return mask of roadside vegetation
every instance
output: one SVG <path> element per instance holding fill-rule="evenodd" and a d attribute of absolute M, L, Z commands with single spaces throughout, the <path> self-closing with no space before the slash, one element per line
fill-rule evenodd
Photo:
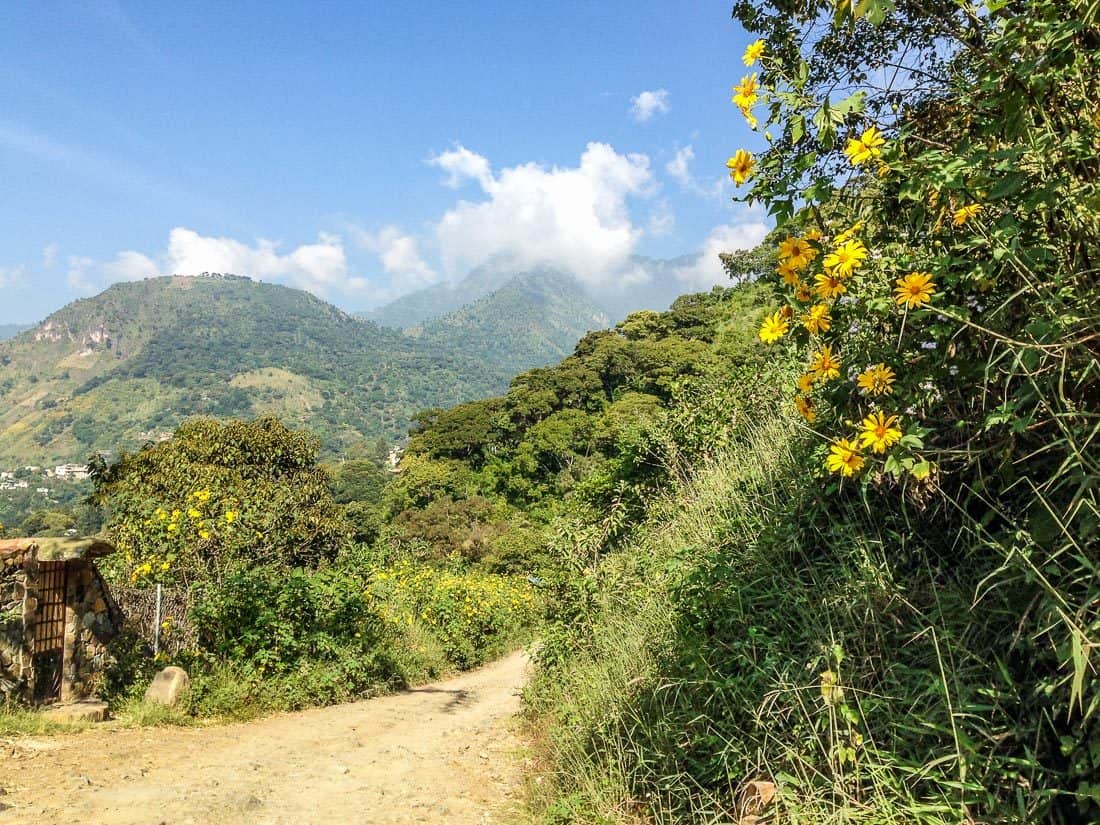
<path fill-rule="evenodd" d="M 191 597 L 189 642 L 154 661 L 140 638 L 122 643 L 106 691 L 117 707 L 152 722 L 247 715 L 349 699 L 480 663 L 538 632 L 537 673 L 525 699 L 539 767 L 531 785 L 531 816 L 548 823 L 828 823 L 1089 822 L 1100 818 L 1100 766 L 1096 645 L 1100 642 L 1098 451 L 1100 384 L 1100 158 L 1099 6 L 1078 4 L 761 2 L 736 4 L 734 15 L 754 35 L 733 102 L 770 147 L 761 156 L 737 149 L 727 165 L 746 198 L 765 204 L 779 225 L 759 248 L 722 256 L 734 286 L 680 298 L 667 312 L 637 312 L 611 330 L 587 334 L 559 365 L 517 375 L 504 395 L 418 415 L 396 474 L 389 474 L 378 444 L 337 465 L 319 465 L 317 440 L 270 417 L 249 421 L 189 420 L 169 440 L 94 466 L 95 500 L 120 551 L 106 566 L 118 586 L 185 588 Z M 195 679 L 188 705 L 170 714 L 141 710 L 138 700 L 155 666 L 182 663 Z"/>
<path fill-rule="evenodd" d="M 569 563 L 557 579 L 539 677 L 529 696 L 533 730 L 543 745 L 545 771 L 534 795 L 535 809 L 546 822 L 1089 822 L 1100 817 L 1095 647 L 1100 639 L 1097 465 L 1100 213 L 1096 51 L 1100 44 L 1096 4 L 870 3 L 737 3 L 734 17 L 761 38 L 749 47 L 733 102 L 770 143 L 762 157 L 740 149 L 729 159 L 731 177 L 777 216 L 779 227 L 762 248 L 725 259 L 733 277 L 758 276 L 773 292 L 756 344 L 795 369 L 790 381 L 770 385 L 772 399 L 736 398 L 707 428 L 725 431 L 724 444 L 666 487 L 626 542 L 607 541 L 608 530 L 579 514 L 557 550 Z"/>

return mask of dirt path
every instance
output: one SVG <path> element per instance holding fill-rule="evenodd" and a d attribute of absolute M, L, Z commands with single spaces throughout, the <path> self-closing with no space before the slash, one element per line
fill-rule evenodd
<path fill-rule="evenodd" d="M 451 680 L 368 701 L 276 716 L 253 722 L 200 728 L 126 728 L 103 726 L 73 735 L 0 740 L 0 823 L 104 825 L 189 825 L 353 823 L 509 823 L 518 809 L 520 770 L 513 720 L 527 669 L 527 657 L 519 653 Z"/>

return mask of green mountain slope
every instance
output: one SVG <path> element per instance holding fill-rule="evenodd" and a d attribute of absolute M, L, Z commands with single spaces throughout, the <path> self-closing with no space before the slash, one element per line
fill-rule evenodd
<path fill-rule="evenodd" d="M 546 268 L 522 271 L 495 261 L 472 270 L 458 283 L 439 283 L 402 296 L 383 306 L 366 312 L 357 313 L 357 317 L 394 329 L 414 327 L 445 316 L 504 287 L 515 277 L 545 276 L 547 280 L 560 283 L 568 281 L 571 289 L 583 296 L 583 290 L 577 282 L 557 270 Z"/>
<path fill-rule="evenodd" d="M 421 409 L 449 405 L 503 391 L 513 373 L 557 360 L 585 330 L 604 325 L 596 309 L 571 293 L 568 280 L 537 285 L 520 282 L 429 326 L 404 334 L 352 317 L 305 292 L 234 276 L 160 278 L 116 285 L 97 296 L 72 303 L 21 336 L 0 343 L 0 467 L 84 460 L 93 452 L 130 449 L 173 430 L 181 420 L 196 414 L 244 417 L 273 412 L 289 424 L 308 428 L 321 435 L 326 451 L 334 454 L 360 439 L 403 437 L 410 415 Z"/>
<path fill-rule="evenodd" d="M 416 335 L 420 342 L 435 352 L 461 342 L 464 351 L 512 374 L 565 357 L 571 353 L 576 341 L 589 331 L 610 326 L 610 320 L 604 311 L 589 300 L 575 280 L 561 273 L 548 271 L 528 273 L 514 277 L 494 292 L 456 311 L 421 326 L 407 329 L 405 334 Z"/>
<path fill-rule="evenodd" d="M 444 283 L 433 285 L 401 297 L 381 307 L 356 315 L 386 327 L 401 329 L 421 325 L 449 314 L 504 287 L 515 277 L 540 278 L 559 285 L 567 281 L 576 299 L 598 307 L 614 321 L 622 320 L 632 312 L 645 309 L 657 311 L 667 310 L 682 293 L 693 291 L 693 285 L 680 279 L 681 271 L 697 261 L 695 256 L 688 255 L 672 259 L 657 259 L 635 256 L 629 261 L 635 276 L 641 272 L 642 279 L 633 278 L 628 288 L 615 281 L 604 284 L 582 284 L 561 270 L 545 267 L 524 271 L 500 261 L 493 261 L 475 269 L 456 284 Z"/>

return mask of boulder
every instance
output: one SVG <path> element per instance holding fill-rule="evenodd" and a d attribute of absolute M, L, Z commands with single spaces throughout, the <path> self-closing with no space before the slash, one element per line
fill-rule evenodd
<path fill-rule="evenodd" d="M 145 701 L 156 703 L 170 707 L 175 707 L 183 696 L 190 688 L 190 680 L 188 674 L 182 668 L 170 666 L 157 673 L 145 694 Z"/>
<path fill-rule="evenodd" d="M 108 708 L 106 702 L 92 700 L 53 705 L 42 711 L 42 716 L 51 721 L 72 724 L 90 722 L 100 722 L 108 719 Z"/>

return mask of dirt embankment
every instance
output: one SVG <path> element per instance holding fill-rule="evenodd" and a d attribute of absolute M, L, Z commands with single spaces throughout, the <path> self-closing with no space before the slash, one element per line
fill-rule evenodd
<path fill-rule="evenodd" d="M 513 723 L 527 671 L 527 658 L 519 652 L 483 668 L 443 682 L 368 701 L 280 715 L 248 723 L 196 728 L 121 728 L 107 724 L 81 733 L 54 737 L 0 739 L 0 824 L 159 825 L 358 823 L 507 823 L 516 821 L 522 767 Z"/>

